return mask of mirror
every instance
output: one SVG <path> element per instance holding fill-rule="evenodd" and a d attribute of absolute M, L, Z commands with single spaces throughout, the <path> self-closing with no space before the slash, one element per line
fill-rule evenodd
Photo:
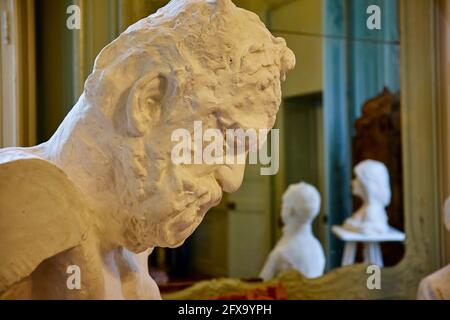
<path fill-rule="evenodd" d="M 200 227 L 182 247 L 177 249 L 157 249 L 152 256 L 150 264 L 154 277 L 159 279 L 161 288 L 169 292 L 185 288 L 200 280 L 226 277 L 244 279 L 249 282 L 272 278 L 280 270 L 298 267 L 304 275 L 314 278 L 342 266 L 363 262 L 384 267 L 396 266 L 403 258 L 405 234 L 403 195 L 400 81 L 400 50 L 399 1 L 334 1 L 298 0 L 272 5 L 269 0 L 263 19 L 275 35 L 284 37 L 297 56 L 297 65 L 283 86 L 283 101 L 278 118 L 280 168 L 274 176 L 262 176 L 257 165 L 248 165 L 242 187 L 238 192 L 225 195 L 221 204 L 209 212 Z M 287 231 L 286 221 L 297 222 L 282 217 L 281 211 L 298 210 L 308 215 L 308 200 L 315 191 L 320 197 L 317 216 L 312 212 L 304 225 Z M 281 239 L 283 243 L 280 249 L 287 258 L 268 258 Z M 245 1 L 236 1 L 238 5 L 258 12 Z M 372 221 L 368 224 L 361 224 L 361 219 Z M 289 203 L 298 201 L 297 208 Z"/>

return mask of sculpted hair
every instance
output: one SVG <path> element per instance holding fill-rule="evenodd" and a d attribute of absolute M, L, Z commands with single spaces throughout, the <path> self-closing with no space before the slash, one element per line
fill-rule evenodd
<path fill-rule="evenodd" d="M 267 68 L 278 68 L 280 73 L 279 78 L 284 80 L 286 72 L 293 68 L 295 61 L 294 55 L 286 46 L 284 39 L 272 36 L 256 14 L 236 7 L 230 0 L 179 0 L 172 1 L 154 14 L 134 24 L 109 45 L 103 49 L 96 59 L 93 71 L 85 84 L 85 96 L 91 105 L 100 106 L 102 114 L 112 121 L 117 131 L 123 130 L 123 112 L 128 120 L 125 133 L 132 135 L 142 135 L 149 123 L 162 118 L 166 121 L 170 120 L 171 109 L 181 103 L 188 113 L 198 112 L 198 106 L 207 104 L 209 108 L 219 110 L 221 101 L 235 101 L 228 108 L 239 110 L 245 106 L 247 114 L 257 110 L 249 110 L 252 106 L 251 97 L 239 97 L 240 92 L 245 92 L 248 87 L 266 89 L 272 80 L 258 74 L 261 70 Z M 281 88 L 277 88 L 277 92 L 267 95 L 268 103 L 278 106 L 281 98 Z M 269 118 L 274 119 L 276 111 Z"/>
<path fill-rule="evenodd" d="M 369 201 L 374 200 L 380 203 L 385 207 L 389 205 L 391 201 L 391 192 L 389 172 L 384 164 L 378 161 L 370 160 L 365 160 L 360 163 L 356 166 L 354 170 L 356 175 L 363 185 L 366 190 Z"/>

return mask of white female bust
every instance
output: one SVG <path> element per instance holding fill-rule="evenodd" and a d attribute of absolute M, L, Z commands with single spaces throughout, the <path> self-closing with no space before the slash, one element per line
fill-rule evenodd
<path fill-rule="evenodd" d="M 388 171 L 385 165 L 380 162 L 372 160 L 366 160 L 359 163 L 354 169 L 356 178 L 353 180 L 352 185 L 353 194 L 361 198 L 363 202 L 362 206 L 349 218 L 345 222 L 343 227 L 354 232 L 366 234 L 383 234 L 389 231 L 388 219 L 385 208 L 390 204 L 391 198 L 391 191 Z"/>
<path fill-rule="evenodd" d="M 259 276 L 265 280 L 269 280 L 274 277 L 280 272 L 286 270 L 295 269 L 302 273 L 306 278 L 314 278 L 319 277 L 323 274 L 325 266 L 325 257 L 323 249 L 320 243 L 315 237 L 312 231 L 312 222 L 319 213 L 320 209 L 320 195 L 314 186 L 302 182 L 302 183 L 291 185 L 283 195 L 283 199 L 281 216 L 284 224 L 283 233 L 282 237 L 270 254 Z"/>
<path fill-rule="evenodd" d="M 450 300 L 450 265 L 449 265 L 442 269 L 441 269 L 422 280 L 419 287 L 418 296 L 418 300 Z M 450 231 L 450 198 L 448 198 L 445 203 L 444 208 L 444 222 L 447 230 Z"/>

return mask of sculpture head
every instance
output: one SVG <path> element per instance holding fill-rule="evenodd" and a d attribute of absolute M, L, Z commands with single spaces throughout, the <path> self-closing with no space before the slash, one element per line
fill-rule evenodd
<path fill-rule="evenodd" d="M 174 145 L 170 138 L 175 129 L 184 128 L 193 131 L 193 121 L 202 121 L 205 129 L 249 128 L 258 129 L 269 129 L 273 127 L 281 100 L 281 83 L 295 63 L 295 58 L 283 39 L 274 37 L 255 14 L 237 7 L 229 0 L 173 0 L 168 5 L 130 27 L 114 41 L 102 50 L 96 60 L 94 68 L 85 85 L 85 90 L 75 113 L 82 114 L 80 121 L 85 124 L 94 123 L 88 130 L 100 147 L 102 157 L 112 163 L 110 193 L 114 195 L 107 200 L 112 208 L 112 218 L 123 224 L 128 249 L 138 252 L 152 246 L 173 247 L 180 245 L 199 225 L 207 211 L 221 201 L 222 191 L 232 192 L 238 189 L 243 179 L 244 165 L 175 165 L 171 160 L 171 151 Z M 95 191 L 89 196 L 101 198 Z"/>
<path fill-rule="evenodd" d="M 283 222 L 286 226 L 291 225 L 298 226 L 311 223 L 319 213 L 320 209 L 321 199 L 319 192 L 315 187 L 302 181 L 301 183 L 290 185 L 283 195 L 282 210 L 281 214 Z"/>
<path fill-rule="evenodd" d="M 389 174 L 385 165 L 379 161 L 371 160 L 366 160 L 359 163 L 354 169 L 356 178 L 353 180 L 352 185 L 353 194 L 363 199 L 364 202 L 381 205 L 385 207 L 389 205 L 391 200 L 391 192 Z"/>

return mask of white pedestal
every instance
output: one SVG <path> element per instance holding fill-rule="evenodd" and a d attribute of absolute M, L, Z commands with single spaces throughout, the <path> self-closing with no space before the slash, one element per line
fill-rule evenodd
<path fill-rule="evenodd" d="M 336 236 L 336 237 L 345 242 L 344 251 L 342 261 L 342 266 L 354 264 L 356 256 L 357 243 L 363 243 L 364 247 L 364 263 L 383 267 L 384 265 L 380 244 L 382 242 L 401 242 L 405 241 L 406 237 L 404 233 L 391 227 L 388 233 L 373 235 L 368 235 L 352 232 L 343 228 L 340 226 L 333 226 L 332 231 Z"/>

